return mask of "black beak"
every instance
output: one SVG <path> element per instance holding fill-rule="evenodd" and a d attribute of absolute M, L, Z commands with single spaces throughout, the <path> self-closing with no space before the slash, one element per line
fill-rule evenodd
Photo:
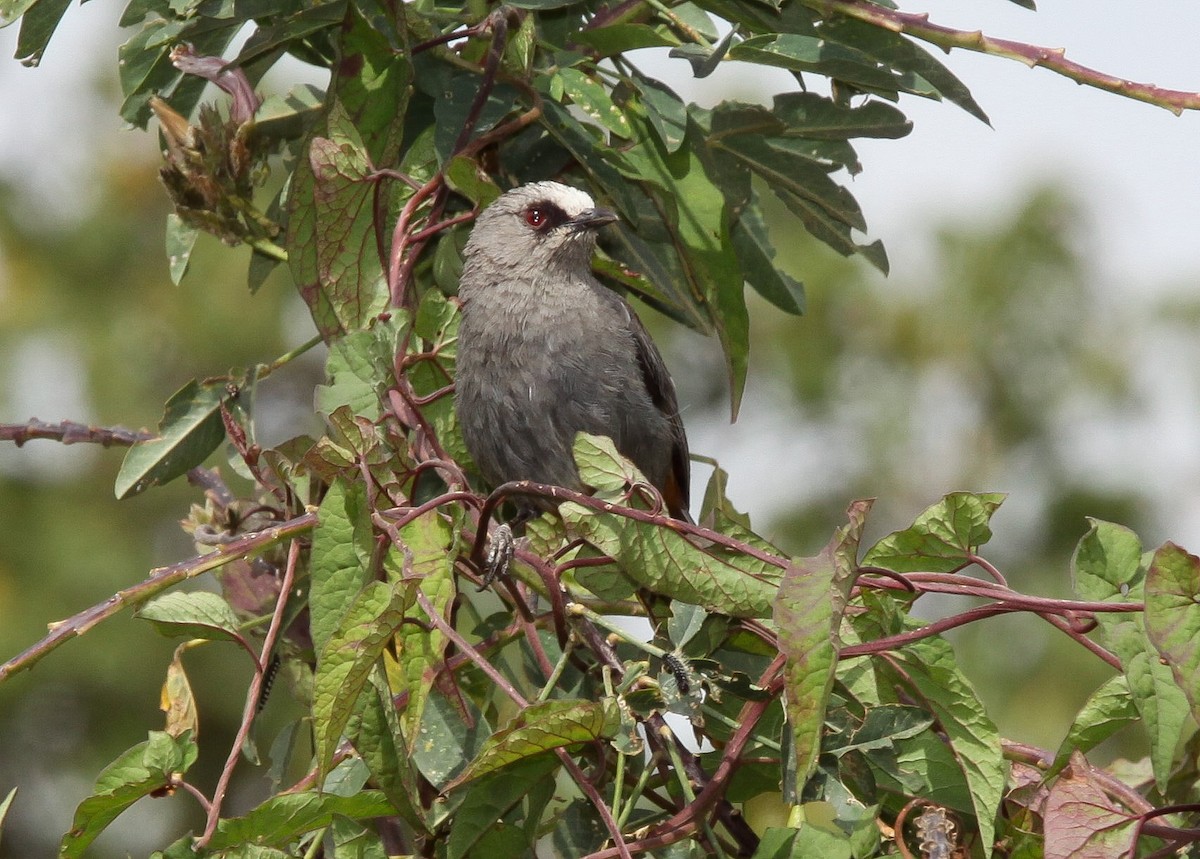
<path fill-rule="evenodd" d="M 592 208 L 582 212 L 574 218 L 565 223 L 573 231 L 580 231 L 586 229 L 597 229 L 618 220 L 616 213 L 610 210 L 602 208 Z"/>

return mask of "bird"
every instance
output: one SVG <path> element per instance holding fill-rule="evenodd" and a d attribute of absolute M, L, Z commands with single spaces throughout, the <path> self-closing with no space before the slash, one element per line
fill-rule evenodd
<path fill-rule="evenodd" d="M 674 384 L 660 353 L 628 301 L 598 281 L 590 269 L 600 228 L 619 220 L 614 212 L 598 206 L 587 192 L 552 180 L 521 185 L 502 194 L 479 214 L 465 247 L 459 289 L 462 315 L 457 340 L 455 407 L 465 444 L 485 481 L 494 487 L 510 481 L 524 480 L 584 490 L 571 451 L 578 431 L 608 437 L 660 493 L 669 516 L 689 523 L 689 451 Z M 543 497 L 518 500 L 518 520 L 557 506 Z"/>

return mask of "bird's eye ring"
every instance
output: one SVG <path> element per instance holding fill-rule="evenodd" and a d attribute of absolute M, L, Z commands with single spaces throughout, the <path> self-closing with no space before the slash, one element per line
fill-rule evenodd
<path fill-rule="evenodd" d="M 543 226 L 547 219 L 547 215 L 542 209 L 535 206 L 525 210 L 524 217 L 529 226 L 537 229 Z"/>

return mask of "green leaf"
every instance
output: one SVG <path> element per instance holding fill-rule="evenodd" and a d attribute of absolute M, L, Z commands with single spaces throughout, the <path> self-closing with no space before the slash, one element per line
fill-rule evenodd
<path fill-rule="evenodd" d="M 779 585 L 780 568 L 737 551 L 715 546 L 700 548 L 670 528 L 638 522 L 614 513 L 597 512 L 568 501 L 559 508 L 570 537 L 584 540 L 615 561 L 629 580 L 669 597 L 737 617 L 768 617 Z M 632 481 L 645 481 L 631 464 L 618 454 L 610 439 L 580 433 L 574 451 L 582 482 L 599 490 L 596 496 L 619 503 L 625 485 Z M 607 568 L 575 571 L 579 582 L 588 588 L 590 577 L 612 577 Z"/>
<path fill-rule="evenodd" d="M 1200 559 L 1172 543 L 1167 543 L 1155 552 L 1146 576 L 1144 621 L 1147 634 L 1164 663 L 1168 665 L 1176 681 L 1188 699 L 1193 719 L 1200 721 L 1200 596 Z"/>
<path fill-rule="evenodd" d="M 169 275 L 173 284 L 179 285 L 187 272 L 195 242 L 200 232 L 198 228 L 184 220 L 174 212 L 167 215 L 166 243 L 165 242 L 169 268 Z"/>
<path fill-rule="evenodd" d="M 362 329 L 387 306 L 388 292 L 375 235 L 374 210 L 375 183 L 371 178 L 372 168 L 363 140 L 339 101 L 332 102 L 321 137 L 314 134 L 294 174 L 288 204 L 287 252 L 292 275 L 320 331 L 327 341 L 337 335 Z"/>
<path fill-rule="evenodd" d="M 750 134 L 727 133 L 712 141 L 712 145 L 764 179 L 776 193 L 784 191 L 818 206 L 831 217 L 850 227 L 865 231 L 866 224 L 858 205 L 849 192 L 831 179 L 822 167 L 798 151 L 790 150 L 788 142 Z"/>
<path fill-rule="evenodd" d="M 633 80 L 641 98 L 641 102 L 650 123 L 663 146 L 668 153 L 674 153 L 685 142 L 687 126 L 687 109 L 683 102 L 675 92 L 661 82 L 634 72 Z"/>
<path fill-rule="evenodd" d="M 445 792 L 524 760 L 551 751 L 614 736 L 618 727 L 618 715 L 614 706 L 599 702 L 576 700 L 550 700 L 531 704 L 524 708 L 506 725 L 486 740 L 479 752 L 463 772 L 441 788 Z"/>
<path fill-rule="evenodd" d="M 186 592 L 169 592 L 149 602 L 136 613 L 136 617 L 150 621 L 160 634 L 169 637 L 183 637 L 204 639 L 241 641 L 240 621 L 227 602 L 217 594 L 205 591 Z"/>
<path fill-rule="evenodd" d="M 382 667 L 376 665 L 368 679 L 373 689 L 360 698 L 361 708 L 353 714 L 345 731 L 369 772 L 375 785 L 382 790 L 398 813 L 411 825 L 422 831 L 426 825 L 421 812 L 419 789 L 395 706 L 393 693 Z"/>
<path fill-rule="evenodd" d="M 456 71 L 448 81 L 440 86 L 433 108 L 435 125 L 433 142 L 439 161 L 445 163 L 456 153 L 455 148 L 465 124 L 472 113 L 475 99 L 479 92 L 479 75 Z M 478 114 L 472 133 L 477 136 L 493 128 L 520 103 L 520 93 L 507 84 L 498 84 L 492 89 Z"/>
<path fill-rule="evenodd" d="M 426 596 L 436 611 L 448 621 L 456 594 L 454 573 L 453 536 L 450 525 L 440 513 L 432 511 L 406 524 L 400 531 L 402 546 L 392 546 L 384 560 L 384 568 L 390 581 L 408 580 Z M 427 701 L 442 666 L 448 641 L 444 633 L 412 624 L 401 626 L 396 635 L 397 664 L 392 683 L 396 693 L 408 692 L 408 700 L 402 715 L 403 733 L 409 745 L 404 754 L 411 752 L 419 734 Z M 410 600 L 415 604 L 415 591 Z"/>
<path fill-rule="evenodd" d="M 879 566 L 898 572 L 952 572 L 968 564 L 977 550 L 991 538 L 989 520 L 1004 499 L 1004 495 L 997 493 L 977 494 L 958 492 L 948 495 L 922 513 L 909 528 L 889 534 L 868 551 L 862 562 L 864 566 Z"/>
<path fill-rule="evenodd" d="M 455 155 L 448 163 L 445 170 L 446 181 L 451 190 L 467 198 L 476 208 L 483 209 L 501 195 L 501 190 L 484 170 L 478 162 L 465 156 Z"/>
<path fill-rule="evenodd" d="M 873 25 L 842 16 L 833 16 L 822 21 L 818 30 L 821 36 L 850 50 L 860 51 L 873 60 L 878 60 L 896 76 L 896 89 L 925 97 L 944 98 L 986 123 L 990 124 L 988 117 L 971 95 L 967 87 L 930 53 L 907 37 Z"/>
<path fill-rule="evenodd" d="M 428 698 L 411 757 L 426 780 L 440 790 L 467 765 L 468 760 L 475 756 L 491 733 L 491 726 L 470 700 L 459 698 L 458 703 L 465 707 L 465 713 L 449 701 L 445 695 L 435 692 Z"/>
<path fill-rule="evenodd" d="M 254 117 L 255 134 L 270 140 L 292 140 L 301 138 L 306 128 L 317 119 L 324 106 L 325 92 L 309 84 L 300 84 L 293 87 L 285 94 L 274 93 L 266 94 Z"/>
<path fill-rule="evenodd" d="M 793 214 L 800 218 L 807 231 L 816 238 L 843 256 L 860 255 L 884 275 L 888 274 L 890 265 L 885 249 L 879 240 L 866 245 L 859 244 L 853 237 L 850 226 L 842 220 L 831 215 L 828 209 L 816 202 L 786 191 L 773 189 Z"/>
<path fill-rule="evenodd" d="M 6 27 L 14 23 L 26 13 L 33 6 L 40 0 L 0 0 L 0 28 Z"/>
<path fill-rule="evenodd" d="M 572 36 L 574 42 L 594 50 L 598 59 L 642 48 L 679 46 L 682 42 L 666 27 L 637 23 L 619 23 L 603 27 L 580 30 Z"/>
<path fill-rule="evenodd" d="M 318 525 L 314 531 L 311 557 L 310 626 L 315 648 L 321 650 L 339 625 L 348 607 L 367 584 L 374 579 L 371 563 L 374 541 L 365 489 L 361 481 L 345 481 L 338 479 L 332 483 L 321 504 Z"/>
<path fill-rule="evenodd" d="M 235 62 L 240 66 L 245 66 L 257 58 L 265 56 L 281 48 L 285 49 L 311 35 L 339 26 L 346 16 L 347 4 L 344 0 L 335 0 L 335 2 L 322 3 L 285 14 L 277 14 L 265 19 L 271 22 L 259 26 L 241 48 Z"/>
<path fill-rule="evenodd" d="M 1111 678 L 1093 692 L 1074 720 L 1055 757 L 1053 765 L 1047 770 L 1046 779 L 1052 776 L 1066 766 L 1073 752 L 1086 753 L 1127 725 L 1138 720 L 1140 716 L 1132 696 L 1127 678 L 1122 674 Z"/>
<path fill-rule="evenodd" d="M 702 607 L 675 600 L 670 603 L 671 612 L 667 626 L 668 638 L 676 648 L 681 649 L 699 632 L 709 615 Z"/>
<path fill-rule="evenodd" d="M 180 42 L 189 42 L 198 56 L 221 56 L 244 23 L 237 18 L 221 19 L 198 16 L 188 19 L 164 18 L 152 15 L 143 28 L 120 48 L 118 68 L 124 100 L 120 112 L 123 119 L 144 129 L 151 116 L 148 100 L 151 96 L 160 95 L 170 102 L 172 108 L 182 115 L 188 116 L 198 103 L 207 83 L 202 77 L 184 74 L 175 68 L 170 58 L 171 49 Z"/>
<path fill-rule="evenodd" d="M 433 429 L 443 448 L 455 462 L 464 465 L 472 461 L 463 441 L 449 384 L 455 376 L 458 328 L 461 318 L 456 305 L 446 298 L 440 291 L 431 289 L 422 296 L 413 325 L 413 332 L 424 341 L 423 351 L 433 354 L 431 358 L 418 362 L 409 368 L 408 377 L 415 394 L 426 401 L 419 408 L 421 415 Z"/>
<path fill-rule="evenodd" d="M 683 44 L 669 53 L 669 57 L 685 59 L 691 64 L 694 78 L 701 79 L 708 77 L 728 54 L 736 32 L 736 28 L 730 30 L 714 48 L 694 43 Z"/>
<path fill-rule="evenodd" d="M 802 316 L 805 306 L 804 286 L 778 267 L 775 261 L 776 247 L 771 243 L 767 228 L 760 209 L 756 202 L 744 210 L 731 231 L 732 243 L 737 253 L 744 280 L 762 296 L 784 312 Z"/>
<path fill-rule="evenodd" d="M 823 859 L 852 859 L 853 854 L 851 845 L 846 835 L 841 832 L 832 832 L 807 823 L 801 829 L 774 827 L 767 828 L 752 859 L 802 859 L 819 856 Z"/>
<path fill-rule="evenodd" d="M 563 68 L 557 71 L 565 92 L 577 108 L 596 122 L 618 136 L 628 140 L 633 137 L 634 133 L 629 121 L 621 110 L 613 101 L 607 88 L 596 80 L 575 68 Z"/>
<path fill-rule="evenodd" d="M 31 6 L 27 7 L 23 14 L 16 50 L 14 56 L 26 66 L 35 66 L 39 65 L 47 45 L 70 5 L 72 0 L 38 0 Z M 0 8 L 0 27 L 4 26 L 8 17 L 7 10 Z"/>
<path fill-rule="evenodd" d="M 1141 715 L 1150 740 L 1150 758 L 1159 791 L 1166 791 L 1180 738 L 1188 723 L 1190 709 L 1187 697 L 1176 681 L 1171 666 L 1164 663 L 1148 637 L 1144 622 L 1135 614 L 1099 612 L 1095 616 L 1099 624 L 1102 641 L 1120 660 L 1135 704 Z M 1142 601 L 1147 570 L 1141 559 L 1141 544 L 1135 534 L 1127 528 L 1090 518 L 1091 527 L 1076 547 L 1072 563 L 1076 590 L 1082 600 L 1118 603 Z"/>
<path fill-rule="evenodd" d="M 545 11 L 565 8 L 577 4 L 582 0 L 515 0 L 509 4 L 517 8 Z"/>
<path fill-rule="evenodd" d="M 858 501 L 848 509 L 848 524 L 837 530 L 819 555 L 792 561 L 784 573 L 773 607 L 773 619 L 778 629 L 780 651 L 787 657 L 784 673 L 786 685 L 785 703 L 792 740 L 796 777 L 794 784 L 785 786 L 784 795 L 797 799 L 817 759 L 829 696 L 833 686 L 838 659 L 838 649 L 835 637 L 856 572 L 858 546 L 871 501 Z"/>
<path fill-rule="evenodd" d="M 381 791 L 367 790 L 350 797 L 312 792 L 275 795 L 242 817 L 222 819 L 213 838 L 208 845 L 209 851 L 225 850 L 245 844 L 273 847 L 287 847 L 290 841 L 298 836 L 330 825 L 337 815 L 357 821 L 392 815 L 394 810 Z"/>
<path fill-rule="evenodd" d="M 377 3 L 360 1 L 350 4 L 350 13 L 341 28 L 339 70 L 354 68 L 353 73 L 335 73 L 331 89 L 349 121 L 357 131 L 371 163 L 378 166 L 394 166 L 399 156 L 408 104 L 413 88 L 412 52 L 408 40 L 406 4 L 389 0 Z"/>
<path fill-rule="evenodd" d="M 357 331 L 337 339 L 331 344 L 326 363 L 326 384 L 317 386 L 314 398 L 316 410 L 328 418 L 340 407 L 347 406 L 353 415 L 376 421 L 383 415 L 382 396 L 388 382 L 392 377 L 397 333 L 404 321 L 404 314 L 398 312 L 389 323 L 380 323 L 365 331 Z"/>
<path fill-rule="evenodd" d="M 932 91 L 932 87 L 916 88 L 919 82 L 907 80 L 891 68 L 883 67 L 870 55 L 849 44 L 840 44 L 818 35 L 805 35 L 793 33 L 768 33 L 750 38 L 730 48 L 729 58 L 799 72 L 812 72 L 870 89 L 895 90 L 927 95 Z"/>
<path fill-rule="evenodd" d="M 856 107 L 847 106 L 815 93 L 790 92 L 774 96 L 773 112 L 786 126 L 785 134 L 814 139 L 843 140 L 858 137 L 895 139 L 903 137 L 911 132 L 913 125 L 897 108 L 876 99 L 871 99 Z"/>
<path fill-rule="evenodd" d="M 127 750 L 105 768 L 98 777 L 92 795 L 82 801 L 76 810 L 72 826 L 61 842 L 59 857 L 70 859 L 82 856 L 88 847 L 114 819 L 139 799 L 167 786 L 175 773 L 184 773 L 196 761 L 197 749 L 190 731 L 175 739 L 165 732 L 150 732 L 149 739 Z"/>
<path fill-rule="evenodd" d="M 534 796 L 554 791 L 555 777 L 560 765 L 558 759 L 552 755 L 540 755 L 520 761 L 472 783 L 454 814 L 454 821 L 446 845 L 446 859 L 460 859 L 467 856 L 532 856 L 541 831 L 539 826 L 541 822 Z M 495 838 L 503 832 L 507 841 L 497 849 Z"/>
<path fill-rule="evenodd" d="M 355 709 L 360 695 L 378 661 L 405 619 L 405 608 L 411 601 L 407 585 L 399 583 L 390 586 L 380 582 L 371 582 L 365 586 L 347 610 L 336 629 L 318 652 L 313 707 L 314 743 L 318 769 L 321 774 L 327 773 L 346 725 Z"/>
<path fill-rule="evenodd" d="M 700 157 L 708 152 L 703 129 L 695 122 L 688 123 L 687 142 L 672 154 L 659 147 L 646 122 L 631 117 L 638 142 L 623 154 L 630 165 L 628 175 L 662 191 L 651 194 L 660 212 L 656 229 L 664 228 L 685 279 L 673 288 L 685 290 L 686 303 L 707 316 L 722 342 L 729 382 L 732 416 L 737 416 L 745 383 L 749 348 L 749 320 L 745 302 L 743 278 L 729 233 L 729 215 L 724 194 L 709 177 L 716 172 L 716 165 L 705 165 Z"/>
<path fill-rule="evenodd" d="M 832 742 L 822 747 L 822 752 L 840 756 L 852 751 L 859 751 L 867 754 L 880 750 L 894 751 L 898 742 L 915 737 L 930 728 L 935 722 L 930 715 L 919 708 L 900 705 L 885 704 L 871 707 L 862 723 L 844 743 Z"/>
<path fill-rule="evenodd" d="M 221 403 L 230 396 L 225 382 L 203 383 L 191 380 L 167 401 L 157 437 L 134 444 L 126 455 L 115 482 L 115 496 L 122 500 L 140 493 L 151 486 L 164 484 L 199 465 L 219 446 L 225 435 L 220 409 Z"/>
<path fill-rule="evenodd" d="M 913 642 L 893 654 L 904 674 L 904 681 L 936 717 L 968 786 L 980 835 L 980 844 L 985 856 L 990 856 L 995 838 L 995 820 L 1007 778 L 1007 765 L 1003 758 L 998 730 L 987 715 L 977 694 L 958 667 L 951 646 L 939 637 L 932 637 Z"/>
<path fill-rule="evenodd" d="M 14 786 L 0 803 L 0 840 L 2 840 L 4 822 L 16 796 L 18 789 Z"/>

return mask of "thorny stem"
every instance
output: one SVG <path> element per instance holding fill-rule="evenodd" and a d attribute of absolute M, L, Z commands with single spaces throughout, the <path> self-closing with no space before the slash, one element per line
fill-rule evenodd
<path fill-rule="evenodd" d="M 19 447 L 31 440 L 42 439 L 58 441 L 66 445 L 78 443 L 94 443 L 104 447 L 117 446 L 130 446 L 138 442 L 154 438 L 156 434 L 141 430 L 132 430 L 122 427 L 96 427 L 72 421 L 63 421 L 56 423 L 46 423 L 32 417 L 28 422 L 17 424 L 0 424 L 0 441 L 12 441 Z"/>
<path fill-rule="evenodd" d="M 1081 84 L 1161 107 L 1179 116 L 1184 110 L 1200 110 L 1200 93 L 1166 89 L 1150 84 L 1135 82 L 1089 68 L 1066 58 L 1064 49 L 1043 47 L 1011 40 L 989 37 L 978 31 L 965 31 L 931 23 L 927 13 L 915 14 L 887 8 L 862 0 L 801 0 L 808 6 L 824 14 L 841 14 L 893 32 L 907 35 L 933 44 L 948 52 L 955 48 L 1016 60 L 1030 67 L 1040 66 Z"/>
<path fill-rule="evenodd" d="M 212 552 L 153 570 L 148 578 L 115 594 L 104 601 L 52 626 L 50 633 L 38 642 L 0 666 L 0 683 L 12 675 L 28 668 L 68 640 L 83 634 L 99 623 L 116 614 L 127 605 L 137 605 L 187 579 L 195 577 L 270 546 L 312 530 L 317 524 L 317 512 L 309 512 L 281 524 L 256 532 L 252 532 L 219 546 Z"/>
<path fill-rule="evenodd" d="M 197 847 L 202 848 L 211 840 L 220 819 L 220 813 L 233 772 L 257 712 L 268 662 L 281 629 L 287 603 L 292 591 L 299 559 L 300 545 L 299 540 L 293 540 L 290 545 L 283 578 L 272 619 L 264 638 L 254 674 L 247 692 L 242 721 L 214 792 L 203 835 L 196 842 Z"/>

